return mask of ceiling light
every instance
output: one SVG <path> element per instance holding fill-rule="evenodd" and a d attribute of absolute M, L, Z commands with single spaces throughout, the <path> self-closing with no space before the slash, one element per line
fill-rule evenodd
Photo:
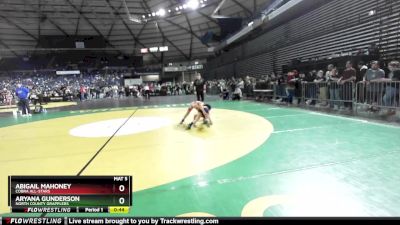
<path fill-rule="evenodd" d="M 144 15 L 141 16 L 144 18 L 146 18 L 146 16 Z"/>
<path fill-rule="evenodd" d="M 171 10 L 169 8 L 168 12 L 171 13 Z"/>
<path fill-rule="evenodd" d="M 190 8 L 194 10 L 198 8 L 199 6 L 199 1 L 197 0 L 190 0 L 187 2 L 187 6 Z"/>
<path fill-rule="evenodd" d="M 183 9 L 183 6 L 179 6 L 179 9 Z"/>
<path fill-rule="evenodd" d="M 157 13 L 158 13 L 158 15 L 162 17 L 165 16 L 166 12 L 164 9 L 159 9 Z"/>
<path fill-rule="evenodd" d="M 167 52 L 168 50 L 168 46 L 160 46 L 159 49 L 160 52 Z"/>
<path fill-rule="evenodd" d="M 157 53 L 159 48 L 157 47 L 151 47 L 150 49 L 149 47 L 149 52 L 155 53 L 156 51 Z"/>
<path fill-rule="evenodd" d="M 371 11 L 370 10 L 368 14 L 370 15 L 368 16 L 372 16 L 376 14 L 376 10 L 372 10 Z"/>
<path fill-rule="evenodd" d="M 185 4 L 183 4 L 183 9 L 186 9 L 187 7 L 187 5 Z"/>
<path fill-rule="evenodd" d="M 148 53 L 148 48 L 142 48 L 141 51 L 142 54 Z"/>
<path fill-rule="evenodd" d="M 177 7 L 174 9 L 177 11 L 179 11 L 179 8 Z"/>
<path fill-rule="evenodd" d="M 151 17 L 151 14 L 148 14 L 149 17 Z"/>
<path fill-rule="evenodd" d="M 154 12 L 153 11 L 152 16 L 155 16 L 157 14 Z"/>

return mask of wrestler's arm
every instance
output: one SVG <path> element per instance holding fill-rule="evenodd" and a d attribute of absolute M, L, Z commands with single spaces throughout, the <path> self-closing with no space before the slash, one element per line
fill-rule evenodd
<path fill-rule="evenodd" d="M 211 119 L 210 115 L 208 115 L 209 124 L 212 125 L 213 125 L 213 123 Z"/>
<path fill-rule="evenodd" d="M 192 123 L 192 124 L 194 127 L 196 123 L 200 120 L 201 116 L 201 115 L 199 112 L 195 117 Z"/>
<path fill-rule="evenodd" d="M 185 115 L 181 121 L 181 125 L 183 123 L 192 110 L 193 108 L 192 104 L 188 109 Z"/>

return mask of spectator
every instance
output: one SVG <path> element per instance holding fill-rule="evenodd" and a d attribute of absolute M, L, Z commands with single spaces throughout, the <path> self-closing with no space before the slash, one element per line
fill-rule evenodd
<path fill-rule="evenodd" d="M 242 97 L 242 91 L 240 87 L 238 86 L 240 85 L 236 85 L 235 91 L 233 93 L 232 99 L 233 101 L 237 100 L 240 101 Z"/>
<path fill-rule="evenodd" d="M 361 60 L 358 64 L 358 69 L 359 69 L 356 75 L 356 82 L 359 82 L 364 80 L 366 72 L 368 71 L 368 66 L 362 61 Z"/>
<path fill-rule="evenodd" d="M 293 99 L 295 92 L 295 86 L 297 71 L 294 70 L 294 71 L 288 73 L 287 80 L 287 85 L 286 89 L 287 101 L 290 105 L 291 104 L 293 103 Z"/>
<path fill-rule="evenodd" d="M 356 71 L 353 67 L 353 65 L 351 61 L 347 61 L 346 64 L 346 68 L 342 75 L 339 79 L 338 81 L 340 88 L 340 93 L 342 94 L 341 98 L 344 102 L 344 107 L 347 109 L 352 109 L 353 92 L 352 87 L 353 89 L 353 81 L 356 80 Z"/>
<path fill-rule="evenodd" d="M 224 89 L 223 90 L 221 94 L 221 97 L 224 101 L 229 100 L 229 92 L 226 88 Z"/>
<path fill-rule="evenodd" d="M 125 94 L 125 90 L 124 87 L 120 86 L 122 87 L 119 87 L 118 92 L 118 98 L 123 98 Z"/>
<path fill-rule="evenodd" d="M 356 82 L 358 86 L 357 101 L 363 103 L 365 102 L 365 96 L 364 96 L 366 92 L 364 83 L 358 83 L 365 80 L 365 75 L 368 69 L 368 66 L 362 61 L 361 60 L 358 64 L 358 69 L 359 69 L 356 76 Z"/>
<path fill-rule="evenodd" d="M 31 114 L 29 106 L 29 89 L 25 87 L 18 83 L 16 91 L 16 96 L 18 97 L 19 101 L 19 105 L 21 109 L 23 117 L 24 116 L 31 116 Z"/>
<path fill-rule="evenodd" d="M 6 88 L 4 88 L 2 94 L 1 92 L 2 100 L 2 101 L 5 105 L 10 106 L 12 105 L 13 96 L 11 92 L 11 91 Z"/>
<path fill-rule="evenodd" d="M 158 82 L 155 88 L 156 95 L 157 94 L 158 94 L 158 96 L 161 90 L 161 86 Z"/>
<path fill-rule="evenodd" d="M 241 78 L 239 78 L 239 80 L 237 84 L 238 88 L 240 88 L 242 93 L 243 93 L 245 84 L 243 79 Z"/>
<path fill-rule="evenodd" d="M 385 78 L 385 74 L 384 70 L 380 69 L 378 61 L 372 61 L 371 63 L 371 67 L 366 73 L 365 78 L 367 95 L 368 99 L 367 98 L 368 103 L 372 105 L 368 110 L 375 111 L 379 110 L 373 106 L 379 103 L 377 102 L 382 99 L 383 86 L 382 85 L 382 84 L 378 82 L 383 78 Z"/>
<path fill-rule="evenodd" d="M 315 101 L 317 97 L 317 87 L 315 83 L 313 83 L 316 78 L 315 70 L 307 73 L 302 81 L 302 83 L 303 83 L 307 84 L 303 87 L 305 87 L 306 100 L 306 104 L 309 105 L 315 105 Z"/>
<path fill-rule="evenodd" d="M 326 84 L 326 80 L 324 75 L 324 71 L 320 70 L 321 71 L 318 71 L 317 75 L 314 81 L 319 87 L 319 97 L 318 97 L 320 104 L 321 107 L 327 106 L 327 101 L 328 89 Z"/>
<path fill-rule="evenodd" d="M 327 80 L 329 83 L 330 103 L 330 107 L 335 109 L 339 109 L 340 102 L 339 104 L 340 99 L 338 83 L 339 79 L 337 68 L 332 65 L 329 65 L 328 68 L 327 76 Z M 330 71 L 328 70 L 331 69 Z"/>
<path fill-rule="evenodd" d="M 396 97 L 399 96 L 400 82 L 399 84 L 400 78 L 400 62 L 398 61 L 393 61 L 389 63 L 388 68 L 390 72 L 388 76 L 388 78 L 384 78 L 380 81 L 390 82 L 392 83 L 387 84 L 385 90 L 385 94 L 383 97 L 383 105 L 388 107 L 399 106 L 399 99 Z M 391 109 L 389 109 L 388 113 L 391 114 L 395 114 L 395 110 Z"/>
<path fill-rule="evenodd" d="M 145 98 L 148 99 L 150 99 L 150 88 L 148 84 L 146 83 L 143 88 Z"/>
<path fill-rule="evenodd" d="M 277 77 L 276 78 L 275 84 L 277 85 L 276 89 L 277 97 L 278 97 L 277 102 L 284 100 L 279 97 L 287 96 L 286 88 L 285 87 L 286 84 L 284 74 L 283 76 L 282 74 Z"/>
<path fill-rule="evenodd" d="M 298 77 L 297 75 L 295 81 L 294 79 L 295 91 L 294 96 L 295 96 L 297 100 L 297 104 L 300 104 L 302 99 L 303 91 L 303 85 L 302 85 L 306 78 L 306 74 L 304 73 L 298 73 Z"/>
<path fill-rule="evenodd" d="M 174 95 L 180 95 L 181 89 L 181 87 L 179 83 L 176 83 L 174 87 Z"/>
<path fill-rule="evenodd" d="M 34 105 L 36 106 L 39 101 L 38 93 L 37 89 L 32 89 L 32 93 L 30 94 L 30 98 L 33 102 L 33 106 Z M 41 101 L 40 104 L 41 106 Z"/>
<path fill-rule="evenodd" d="M 80 93 L 79 98 L 80 96 L 80 101 L 83 101 L 85 99 L 86 89 L 83 85 L 80 87 Z"/>

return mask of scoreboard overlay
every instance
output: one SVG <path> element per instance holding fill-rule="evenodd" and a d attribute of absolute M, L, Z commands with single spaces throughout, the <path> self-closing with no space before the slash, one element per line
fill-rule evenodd
<path fill-rule="evenodd" d="M 8 205 L 13 213 L 128 213 L 132 204 L 132 176 L 9 176 L 8 182 L 9 186 Z"/>

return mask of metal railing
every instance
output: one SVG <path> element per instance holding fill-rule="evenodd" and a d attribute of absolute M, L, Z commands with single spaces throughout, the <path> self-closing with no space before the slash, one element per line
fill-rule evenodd
<path fill-rule="evenodd" d="M 342 83 L 334 82 L 303 82 L 294 89 L 293 87 L 285 84 L 269 84 L 267 89 L 274 90 L 270 95 L 271 99 L 281 98 L 289 102 L 291 97 L 300 98 L 303 104 L 327 107 L 335 109 L 347 109 L 352 110 L 357 108 L 355 106 L 362 104 L 369 107 L 382 108 L 400 109 L 400 81 L 372 81 L 370 82 L 357 82 L 359 83 L 349 82 Z M 295 96 L 300 91 L 300 96 Z"/>
<path fill-rule="evenodd" d="M 353 82 L 340 83 L 334 82 L 315 82 L 310 83 L 302 83 L 302 92 L 303 90 L 302 96 L 304 101 L 309 105 L 314 105 L 319 104 L 324 106 L 328 106 L 328 105 L 332 108 L 351 108 L 354 98 L 354 94 L 355 86 Z"/>
<path fill-rule="evenodd" d="M 400 88 L 400 81 L 394 81 L 376 82 L 373 81 L 369 82 L 360 82 L 355 85 L 357 85 L 354 102 L 357 104 L 364 104 L 375 107 L 384 108 L 400 108 L 400 102 L 399 104 L 400 94 L 399 92 Z"/>

